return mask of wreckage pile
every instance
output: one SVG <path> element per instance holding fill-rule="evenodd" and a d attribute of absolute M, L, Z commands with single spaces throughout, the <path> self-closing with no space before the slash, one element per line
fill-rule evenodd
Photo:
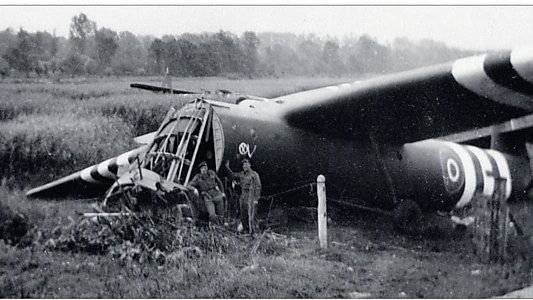
<path fill-rule="evenodd" d="M 152 261 L 163 263 L 169 260 L 198 257 L 208 252 L 224 253 L 228 248 L 229 239 L 225 238 L 220 232 L 213 230 L 201 230 L 191 226 L 180 226 L 168 221 L 162 216 L 154 216 L 147 212 L 134 215 L 110 218 L 86 219 L 76 222 L 72 218 L 70 224 L 56 227 L 44 243 L 46 247 L 69 252 L 85 252 L 95 254 L 108 254 L 121 260 Z"/>
<path fill-rule="evenodd" d="M 185 259 L 197 258 L 209 253 L 225 253 L 232 245 L 232 240 L 222 228 L 198 228 L 188 224 L 180 224 L 168 214 L 154 214 L 152 210 L 118 217 L 99 217 L 75 219 L 67 216 L 68 224 L 63 224 L 65 220 L 59 220 L 58 225 L 52 230 L 45 231 L 30 223 L 24 215 L 12 211 L 4 204 L 0 208 L 0 217 L 2 221 L 0 229 L 0 237 L 5 243 L 22 247 L 31 247 L 77 253 L 81 252 L 98 255 L 110 255 L 117 259 L 127 261 L 150 261 L 160 263 L 175 262 Z"/>

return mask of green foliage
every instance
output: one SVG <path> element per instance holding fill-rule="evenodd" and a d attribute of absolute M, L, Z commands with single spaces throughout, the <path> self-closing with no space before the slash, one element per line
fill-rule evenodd
<path fill-rule="evenodd" d="M 117 44 L 118 37 L 117 33 L 109 29 L 105 28 L 100 28 L 96 33 L 95 37 L 96 49 L 97 58 L 101 66 L 108 66 L 111 62 L 112 58 L 116 52 L 118 48 L 118 42 Z"/>
<path fill-rule="evenodd" d="M 13 244 L 18 244 L 30 229 L 30 223 L 28 219 L 24 214 L 17 212 L 13 211 L 10 207 L 6 205 L 2 202 L 0 202 L 0 240 L 4 240 L 6 243 Z"/>
<path fill-rule="evenodd" d="M 368 35 L 345 37 L 341 40 L 330 37 L 320 37 L 313 34 L 299 35 L 288 33 L 259 33 L 248 31 L 239 36 L 227 31 L 197 34 L 185 33 L 179 36 L 165 35 L 160 39 L 149 36 L 139 36 L 127 31 L 118 33 L 108 28 L 99 27 L 86 15 L 81 13 L 71 19 L 69 40 L 46 32 L 28 33 L 22 30 L 17 36 L 9 31 L 0 32 L 0 55 L 14 68 L 28 76 L 34 72 L 40 76 L 60 73 L 73 76 L 86 75 L 103 75 L 106 67 L 111 75 L 132 75 L 143 69 L 151 75 L 161 75 L 168 67 L 172 76 L 230 76 L 234 78 L 279 77 L 288 76 L 361 76 L 365 74 L 381 74 L 440 63 L 475 54 L 475 52 L 451 48 L 440 42 L 431 40 L 411 41 L 404 37 L 398 38 L 391 44 L 381 44 L 374 38 Z M 61 68 L 56 68 L 58 60 L 62 62 Z M 2 71 L 1 76 L 8 76 L 8 72 Z"/>
<path fill-rule="evenodd" d="M 60 68 L 66 72 L 66 73 L 71 75 L 72 76 L 79 75 L 83 74 L 84 70 L 84 66 L 87 59 L 83 56 L 76 53 L 70 53 L 61 63 Z"/>
<path fill-rule="evenodd" d="M 146 74 L 146 70 L 148 66 L 148 50 L 144 48 L 140 40 L 135 35 L 130 32 L 124 31 L 126 32 L 120 32 L 118 36 L 118 46 L 116 52 L 111 62 L 113 68 L 118 74 L 133 75 L 139 75 L 141 76 Z M 144 71 L 140 71 L 141 68 Z"/>
<path fill-rule="evenodd" d="M 2 79 L 9 75 L 9 63 L 2 57 L 0 57 L 0 75 Z"/>
<path fill-rule="evenodd" d="M 77 221 L 69 217 L 69 223 L 65 226 L 62 221 L 50 232 L 37 230 L 31 233 L 34 238 L 27 238 L 34 245 L 38 244 L 47 249 L 71 252 L 83 252 L 91 254 L 109 255 L 119 260 L 144 262 L 149 261 L 160 263 L 181 263 L 187 259 L 199 258 L 208 253 L 225 253 L 231 245 L 230 238 L 226 237 L 224 233 L 212 230 L 201 230 L 188 226 L 182 226 L 174 219 L 162 214 L 155 216 L 149 211 L 144 211 L 133 216 L 106 218 L 102 217 L 97 220 L 92 220 L 85 218 Z"/>
<path fill-rule="evenodd" d="M 94 37 L 96 30 L 96 23 L 88 18 L 83 12 L 78 15 L 73 17 L 70 26 L 69 37 L 75 53 L 83 55 L 83 54 L 87 54 L 87 43 L 89 38 Z"/>
<path fill-rule="evenodd" d="M 156 130 L 171 106 L 177 109 L 192 99 L 183 97 L 178 99 L 174 98 L 162 97 L 158 100 L 154 101 L 150 99 L 146 99 L 141 97 L 133 97 L 123 95 L 114 97 L 112 102 L 102 99 L 88 103 L 85 108 L 100 115 L 108 117 L 118 117 L 132 128 L 132 132 L 133 136 L 138 136 Z"/>
<path fill-rule="evenodd" d="M 113 157 L 134 148 L 134 144 L 131 138 L 132 129 L 117 118 L 110 118 L 94 115 L 72 115 L 50 114 L 37 116 L 31 115 L 22 115 L 3 124 L 0 134 L 0 171 L 9 184 L 21 185 L 31 180 L 42 182 L 50 181 L 61 175 L 66 175 L 76 171 L 82 166 L 89 166 L 108 158 Z"/>
<path fill-rule="evenodd" d="M 11 67 L 23 73 L 28 77 L 30 71 L 34 70 L 37 64 L 36 55 L 36 51 L 35 39 L 27 32 L 22 29 L 21 28 L 17 36 L 18 41 L 17 45 L 9 48 L 8 49 L 5 54 L 4 57 Z"/>

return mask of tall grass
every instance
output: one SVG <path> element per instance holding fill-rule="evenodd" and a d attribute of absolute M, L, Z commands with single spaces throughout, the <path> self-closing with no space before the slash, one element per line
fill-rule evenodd
<path fill-rule="evenodd" d="M 156 130 L 164 118 L 171 106 L 177 109 L 181 108 L 184 104 L 195 99 L 192 97 L 180 97 L 164 95 L 151 95 L 149 97 L 138 95 L 129 96 L 125 95 L 118 95 L 111 98 L 103 98 L 94 100 L 83 104 L 83 110 L 99 115 L 110 118 L 119 118 L 132 129 L 133 136 L 138 136 Z"/>
<path fill-rule="evenodd" d="M 34 93 L 14 94 L 10 94 L 3 89 L 0 93 L 0 121 L 4 122 L 12 120 L 21 115 L 30 115 L 34 114 L 38 115 L 45 114 L 49 114 L 54 112 L 61 113 L 71 113 L 76 110 L 76 104 L 68 99 L 64 98 L 53 98 L 49 93 Z"/>
<path fill-rule="evenodd" d="M 44 93 L 48 94 L 54 98 L 66 98 L 74 100 L 80 100 L 110 96 L 115 94 L 118 92 L 131 93 L 132 91 L 128 90 L 126 84 L 102 85 L 97 85 L 96 83 L 90 84 L 62 84 L 40 83 L 34 83 L 32 84 L 1 84 L 2 91 L 11 95 L 32 94 L 40 94 Z"/>
<path fill-rule="evenodd" d="M 53 180 L 86 167 L 134 148 L 135 144 L 132 138 L 132 128 L 116 117 L 105 117 L 96 115 L 62 114 L 54 113 L 49 115 L 23 115 L 2 124 L 0 134 L 0 171 L 4 181 L 23 187 L 26 182 L 41 183 Z"/>
<path fill-rule="evenodd" d="M 21 186 L 39 184 L 53 180 L 136 147 L 131 138 L 156 130 L 170 107 L 179 108 L 196 97 L 157 94 L 129 88 L 129 79 L 120 79 L 98 80 L 94 79 L 70 80 L 63 83 L 50 83 L 44 82 L 0 84 L 0 175 L 4 182 Z M 220 78 L 179 78 L 174 80 L 174 87 L 195 91 L 226 89 L 240 93 L 271 97 L 314 87 L 337 83 L 348 80 L 337 78 L 331 79 L 323 78 L 282 80 L 278 79 L 232 80 Z M 135 80 L 159 84 L 158 79 L 148 78 Z"/>

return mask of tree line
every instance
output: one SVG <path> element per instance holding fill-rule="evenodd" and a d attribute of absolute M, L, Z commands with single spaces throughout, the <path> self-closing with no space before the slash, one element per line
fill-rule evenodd
<path fill-rule="evenodd" d="M 109 28 L 101 27 L 82 13 L 72 18 L 68 38 L 44 31 L 30 33 L 21 28 L 16 32 L 10 28 L 0 31 L 0 73 L 3 78 L 10 76 L 38 76 L 67 75 L 71 76 L 90 75 L 106 76 L 113 75 L 159 75 L 167 71 L 174 76 L 223 76 L 241 78 L 295 76 L 356 76 L 370 73 L 377 74 L 405 70 L 448 61 L 473 54 L 475 52 L 448 47 L 444 43 L 428 39 L 415 42 L 403 37 L 383 45 L 369 35 L 358 36 L 352 35 L 341 38 L 331 37 L 322 37 L 312 34 L 277 33 L 248 31 L 239 36 L 223 30 L 214 33 L 167 35 L 160 37 L 136 35 L 127 31 L 117 32 Z"/>

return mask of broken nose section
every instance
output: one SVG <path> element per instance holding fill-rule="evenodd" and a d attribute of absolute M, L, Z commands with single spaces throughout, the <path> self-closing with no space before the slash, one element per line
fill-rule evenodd
<path fill-rule="evenodd" d="M 144 168 L 132 168 L 121 175 L 107 192 L 103 201 L 100 207 L 104 212 L 145 212 L 150 211 L 154 214 L 174 215 L 175 222 L 186 221 L 192 223 L 194 218 L 188 190 L 182 185 L 167 180 L 155 172 Z"/>
<path fill-rule="evenodd" d="M 167 192 L 176 189 L 180 189 L 185 190 L 185 188 L 181 185 L 167 180 L 155 172 L 144 168 L 135 168 L 137 169 L 130 170 L 120 176 L 111 189 L 114 187 L 119 185 L 124 186 L 132 185 L 137 186 L 154 191 L 162 190 Z"/>

